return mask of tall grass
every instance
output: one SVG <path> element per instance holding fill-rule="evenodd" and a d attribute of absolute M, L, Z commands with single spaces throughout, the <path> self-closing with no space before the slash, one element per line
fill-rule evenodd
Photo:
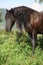
<path fill-rule="evenodd" d="M 31 57 L 32 53 L 32 47 L 31 42 L 27 33 L 25 32 L 22 34 L 20 34 L 16 31 L 8 32 L 10 33 L 3 31 L 5 30 L 0 30 L 0 65 L 43 65 L 43 36 L 39 35 L 37 37 L 37 42 L 38 44 L 35 50 L 35 54 L 32 56 Z"/>

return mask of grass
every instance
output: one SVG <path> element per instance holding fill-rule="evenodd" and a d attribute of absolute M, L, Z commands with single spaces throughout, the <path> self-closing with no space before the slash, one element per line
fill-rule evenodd
<path fill-rule="evenodd" d="M 37 42 L 38 44 L 35 50 L 35 53 L 32 57 L 32 49 L 31 42 L 29 38 L 27 33 L 25 31 L 23 34 L 19 34 L 17 31 L 13 31 L 9 32 L 10 33 L 3 31 L 5 30 L 0 30 L 0 65 L 43 65 L 43 36 L 42 35 L 38 35 L 37 38 Z"/>

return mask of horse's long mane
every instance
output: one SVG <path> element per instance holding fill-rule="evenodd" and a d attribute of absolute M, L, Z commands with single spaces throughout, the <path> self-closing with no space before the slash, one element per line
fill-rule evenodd
<path fill-rule="evenodd" d="M 18 19 L 17 23 L 16 23 L 18 28 L 21 29 L 23 29 L 24 24 L 23 26 L 23 24 L 25 20 L 24 16 L 25 15 L 22 14 L 18 15 Z"/>

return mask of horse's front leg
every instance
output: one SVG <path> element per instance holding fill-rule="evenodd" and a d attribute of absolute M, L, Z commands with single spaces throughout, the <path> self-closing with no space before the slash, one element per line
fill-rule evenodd
<path fill-rule="evenodd" d="M 21 20 L 20 22 L 18 21 L 17 20 L 16 25 L 18 29 L 18 32 L 21 33 L 23 33 L 23 30 Z"/>

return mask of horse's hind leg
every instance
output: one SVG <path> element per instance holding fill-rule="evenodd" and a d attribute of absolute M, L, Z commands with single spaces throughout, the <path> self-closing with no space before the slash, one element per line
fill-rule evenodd
<path fill-rule="evenodd" d="M 32 47 L 32 54 L 34 54 L 35 47 L 36 45 L 36 41 L 37 35 L 34 29 L 33 32 L 30 34 L 29 35 L 31 39 Z"/>
<path fill-rule="evenodd" d="M 35 45 L 36 47 L 36 41 L 37 35 L 35 30 L 33 30 L 32 35 L 32 40 L 31 38 L 32 44 L 32 48 L 33 46 L 32 51 L 34 55 Z"/>

